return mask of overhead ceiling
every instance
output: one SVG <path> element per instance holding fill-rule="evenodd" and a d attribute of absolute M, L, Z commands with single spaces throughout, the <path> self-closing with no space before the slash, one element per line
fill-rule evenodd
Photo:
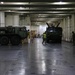
<path fill-rule="evenodd" d="M 55 22 L 62 19 L 67 16 L 71 15 L 71 14 L 75 13 L 75 4 L 74 0 L 62 0 L 64 1 L 56 0 L 35 0 L 37 1 L 33 0 L 9 0 L 5 1 L 7 0 L 2 0 L 0 3 L 0 11 L 3 11 L 7 13 L 16 13 L 26 15 L 26 14 L 30 16 L 32 25 L 38 24 L 37 25 L 43 24 L 47 22 L 51 23 L 49 22 Z"/>

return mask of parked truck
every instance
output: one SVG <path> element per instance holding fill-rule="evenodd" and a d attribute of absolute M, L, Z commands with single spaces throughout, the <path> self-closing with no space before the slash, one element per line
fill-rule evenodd
<path fill-rule="evenodd" d="M 62 28 L 60 27 L 59 26 L 60 23 L 59 22 L 56 26 L 52 25 L 54 24 L 50 25 L 47 23 L 46 23 L 48 27 L 47 27 L 46 31 L 47 37 L 46 42 L 47 40 L 47 43 L 53 42 L 57 43 L 61 43 L 62 39 Z"/>
<path fill-rule="evenodd" d="M 10 26 L 6 27 L 0 27 L 0 44 L 2 45 L 6 45 L 10 44 L 14 45 L 18 45 L 22 42 L 20 41 L 24 39 L 27 38 L 28 34 L 28 30 L 27 32 L 26 27 L 13 27 Z"/>

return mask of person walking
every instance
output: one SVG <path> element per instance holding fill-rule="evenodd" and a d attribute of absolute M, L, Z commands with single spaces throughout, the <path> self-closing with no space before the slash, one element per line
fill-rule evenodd
<path fill-rule="evenodd" d="M 44 44 L 45 43 L 46 45 L 46 30 L 43 34 L 43 39 L 42 44 Z"/>

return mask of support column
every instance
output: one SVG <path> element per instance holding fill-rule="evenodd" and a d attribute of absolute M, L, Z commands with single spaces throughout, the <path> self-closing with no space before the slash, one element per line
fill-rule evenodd
<path fill-rule="evenodd" d="M 64 40 L 64 21 L 63 23 L 64 19 L 62 19 L 60 23 L 60 27 L 62 27 L 62 40 Z"/>
<path fill-rule="evenodd" d="M 28 29 L 30 30 L 30 40 L 31 38 L 31 23 L 30 16 L 28 15 L 24 17 L 21 17 L 20 15 L 20 26 L 24 26 Z"/>
<path fill-rule="evenodd" d="M 26 20 L 27 18 L 27 25 L 29 25 L 30 27 L 30 39 L 31 41 L 31 23 L 30 16 L 28 14 Z"/>
<path fill-rule="evenodd" d="M 74 31 L 75 33 L 75 14 L 72 14 L 71 17 L 71 24 L 70 29 L 71 27 L 70 31 L 71 37 L 70 35 L 71 38 L 71 42 L 72 40 L 72 31 Z"/>
<path fill-rule="evenodd" d="M 4 12 L 0 12 L 0 27 L 5 27 L 5 13 Z"/>
<path fill-rule="evenodd" d="M 70 27 L 71 23 L 71 19 L 69 15 L 68 20 L 68 41 L 71 41 L 71 36 L 70 38 L 71 34 L 70 35 L 71 32 L 71 25 Z"/>
<path fill-rule="evenodd" d="M 63 20 L 63 40 L 66 40 L 66 33 L 65 22 L 65 17 Z"/>
<path fill-rule="evenodd" d="M 71 31 L 75 31 L 75 14 L 73 14 L 71 20 Z"/>
<path fill-rule="evenodd" d="M 19 15 L 14 15 L 14 26 L 19 26 Z"/>
<path fill-rule="evenodd" d="M 30 26 L 31 24 L 30 16 L 28 14 L 27 17 L 25 19 L 25 24 Z"/>

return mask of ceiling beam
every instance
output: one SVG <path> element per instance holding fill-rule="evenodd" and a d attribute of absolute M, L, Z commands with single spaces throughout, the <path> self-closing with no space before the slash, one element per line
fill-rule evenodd
<path fill-rule="evenodd" d="M 7 1 L 8 2 L 59 2 L 59 0 L 1 0 L 5 2 Z M 75 1 L 75 0 L 63 0 L 63 2 L 66 1 L 64 2 L 69 2 L 67 1 L 71 2 Z"/>
<path fill-rule="evenodd" d="M 2 12 L 10 12 L 15 13 L 19 13 L 32 14 L 73 14 L 75 12 L 73 11 L 71 12 L 65 11 L 66 12 L 62 11 L 43 11 L 45 12 L 41 11 L 13 11 L 9 10 L 11 11 L 7 10 Z"/>
<path fill-rule="evenodd" d="M 0 3 L 0 5 L 75 5 L 75 2 L 62 2 L 58 1 L 60 2 L 6 2 Z"/>
<path fill-rule="evenodd" d="M 24 11 L 70 11 L 75 10 L 75 8 L 31 8 L 27 7 L 29 8 L 17 7 L 0 7 L 0 10 L 11 10 Z"/>

